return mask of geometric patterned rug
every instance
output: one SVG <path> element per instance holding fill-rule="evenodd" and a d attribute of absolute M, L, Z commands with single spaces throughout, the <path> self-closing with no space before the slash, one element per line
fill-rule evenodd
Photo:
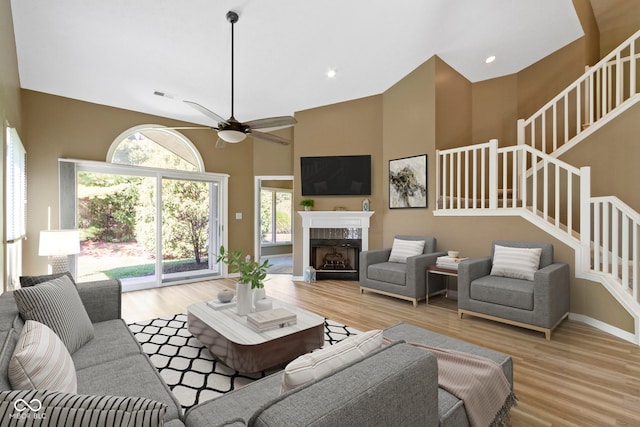
<path fill-rule="evenodd" d="M 212 357 L 208 350 L 187 330 L 187 314 L 177 314 L 175 315 L 129 324 L 131 330 L 141 346 L 181 404 L 184 411 L 201 402 L 213 399 L 279 370 L 279 368 L 252 374 L 241 373 L 228 367 Z M 325 319 L 325 346 L 335 344 L 348 336 L 360 333 L 356 329 Z"/>

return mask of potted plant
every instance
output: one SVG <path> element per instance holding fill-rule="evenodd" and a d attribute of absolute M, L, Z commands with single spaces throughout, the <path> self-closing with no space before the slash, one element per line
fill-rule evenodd
<path fill-rule="evenodd" d="M 255 289 L 263 289 L 265 287 L 263 282 L 267 274 L 267 269 L 272 265 L 266 260 L 261 263 L 258 261 L 252 260 L 250 254 L 243 257 L 241 251 L 225 250 L 224 246 L 220 246 L 216 261 L 226 263 L 229 267 L 231 273 L 240 273 L 240 279 L 236 285 L 237 305 L 237 310 L 238 314 L 243 315 L 247 314 L 251 311 L 252 305 L 251 291 Z"/>
<path fill-rule="evenodd" d="M 305 211 L 307 211 L 312 210 L 310 209 L 314 207 L 314 200 L 312 199 L 303 199 L 302 201 L 301 199 L 300 205 L 304 207 Z"/>

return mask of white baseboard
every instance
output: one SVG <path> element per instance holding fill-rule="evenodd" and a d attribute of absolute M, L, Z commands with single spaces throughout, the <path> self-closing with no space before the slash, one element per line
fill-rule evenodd
<path fill-rule="evenodd" d="M 640 344 L 637 339 L 635 335 L 629 332 L 613 326 L 596 319 L 581 314 L 569 313 L 569 319 L 581 322 L 594 327 L 598 329 L 607 333 L 635 344 Z"/>

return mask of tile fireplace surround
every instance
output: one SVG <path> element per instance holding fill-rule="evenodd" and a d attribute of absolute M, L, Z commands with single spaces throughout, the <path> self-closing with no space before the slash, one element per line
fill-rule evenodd
<path fill-rule="evenodd" d="M 299 211 L 298 214 L 302 217 L 303 223 L 303 238 L 302 265 L 303 271 L 309 266 L 310 258 L 310 242 L 312 229 L 358 229 L 360 234 L 362 251 L 368 250 L 368 233 L 370 222 L 370 217 L 375 213 L 370 211 Z"/>

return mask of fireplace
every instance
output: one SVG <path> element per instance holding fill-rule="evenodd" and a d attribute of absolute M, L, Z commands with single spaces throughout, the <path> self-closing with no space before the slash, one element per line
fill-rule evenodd
<path fill-rule="evenodd" d="M 302 211 L 298 212 L 303 219 L 303 261 L 302 266 L 303 270 L 311 265 L 316 271 L 316 279 L 320 280 L 325 279 L 358 280 L 359 276 L 359 260 L 360 252 L 368 249 L 368 235 L 369 221 L 374 212 L 352 211 Z"/>
<path fill-rule="evenodd" d="M 316 280 L 328 279 L 351 280 L 358 280 L 359 262 L 359 257 L 361 249 L 361 239 L 310 239 L 310 265 L 316 269 Z"/>

